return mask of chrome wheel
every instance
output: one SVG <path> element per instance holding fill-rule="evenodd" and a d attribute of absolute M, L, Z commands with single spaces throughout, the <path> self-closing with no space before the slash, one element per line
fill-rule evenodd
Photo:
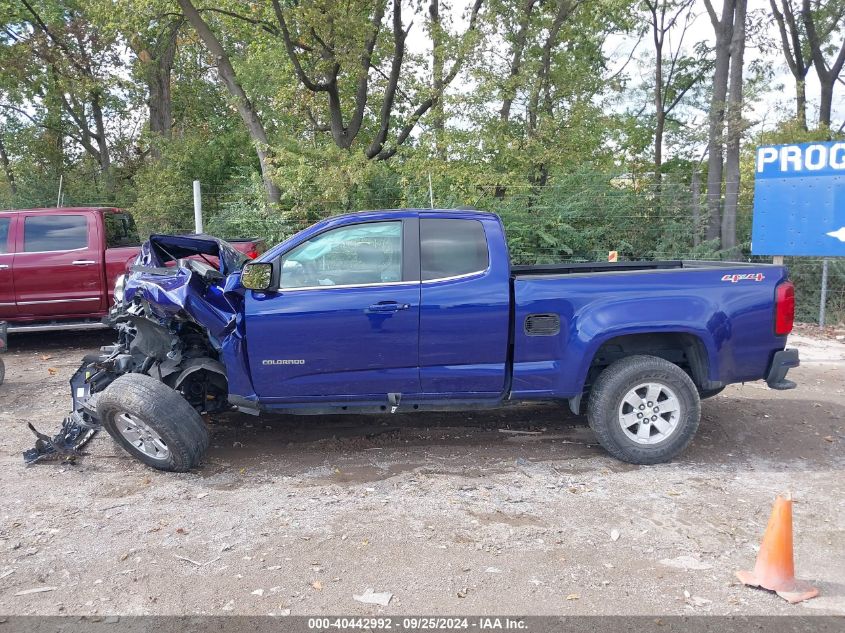
<path fill-rule="evenodd" d="M 127 413 L 121 413 L 116 418 L 115 425 L 120 435 L 124 438 L 136 449 L 154 460 L 164 461 L 168 459 L 170 454 L 168 446 L 158 433 L 145 423 Z"/>
<path fill-rule="evenodd" d="M 661 442 L 674 433 L 681 417 L 681 408 L 679 400 L 674 391 L 664 384 L 655 382 L 647 382 L 638 385 L 628 391 L 622 399 L 618 412 L 619 423 L 626 436 L 634 442 L 647 445 Z"/>

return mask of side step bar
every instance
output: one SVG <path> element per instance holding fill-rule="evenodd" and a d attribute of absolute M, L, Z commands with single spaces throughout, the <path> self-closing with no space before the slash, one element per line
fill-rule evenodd
<path fill-rule="evenodd" d="M 91 320 L 74 321 L 71 320 L 67 321 L 36 322 L 30 323 L 8 323 L 8 333 L 39 332 L 77 330 L 94 330 L 107 328 L 108 326 L 99 321 Z"/>

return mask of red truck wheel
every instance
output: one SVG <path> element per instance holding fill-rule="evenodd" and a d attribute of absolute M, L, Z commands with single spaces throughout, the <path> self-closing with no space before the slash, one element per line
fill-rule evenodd
<path fill-rule="evenodd" d="M 108 433 L 131 455 L 151 467 L 165 471 L 184 472 L 198 465 L 209 446 L 209 435 L 203 420 L 194 408 L 177 392 L 150 376 L 139 374 L 124 374 L 116 379 L 97 399 L 97 414 Z"/>
<path fill-rule="evenodd" d="M 602 372 L 592 389 L 588 405 L 588 420 L 600 444 L 613 456 L 623 461 L 638 464 L 655 464 L 669 461 L 685 449 L 695 435 L 700 419 L 700 401 L 697 388 L 687 373 L 675 364 L 655 356 L 637 355 L 622 359 L 612 364 Z"/>

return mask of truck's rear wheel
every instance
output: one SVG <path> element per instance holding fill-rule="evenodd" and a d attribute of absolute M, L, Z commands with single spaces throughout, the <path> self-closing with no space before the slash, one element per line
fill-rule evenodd
<path fill-rule="evenodd" d="M 180 394 L 152 377 L 140 374 L 126 374 L 119 377 L 97 398 L 97 413 L 105 429 L 128 453 L 151 467 L 167 471 L 184 472 L 199 464 L 209 445 L 209 435 L 200 415 Z"/>
<path fill-rule="evenodd" d="M 588 405 L 588 420 L 600 444 L 613 456 L 623 461 L 638 464 L 653 464 L 669 461 L 687 447 L 697 430 L 700 418 L 700 403 L 698 391 L 692 380 L 680 367 L 661 358 L 643 355 L 637 355 L 618 360 L 602 372 L 592 389 Z"/>

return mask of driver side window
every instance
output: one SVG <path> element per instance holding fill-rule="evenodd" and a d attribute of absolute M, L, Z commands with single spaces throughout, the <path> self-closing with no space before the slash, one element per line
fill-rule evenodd
<path fill-rule="evenodd" d="M 281 267 L 280 288 L 287 289 L 373 284 L 402 281 L 402 221 L 388 221 L 357 224 L 337 228 L 321 234 L 301 244 L 281 257 L 280 263 Z"/>

